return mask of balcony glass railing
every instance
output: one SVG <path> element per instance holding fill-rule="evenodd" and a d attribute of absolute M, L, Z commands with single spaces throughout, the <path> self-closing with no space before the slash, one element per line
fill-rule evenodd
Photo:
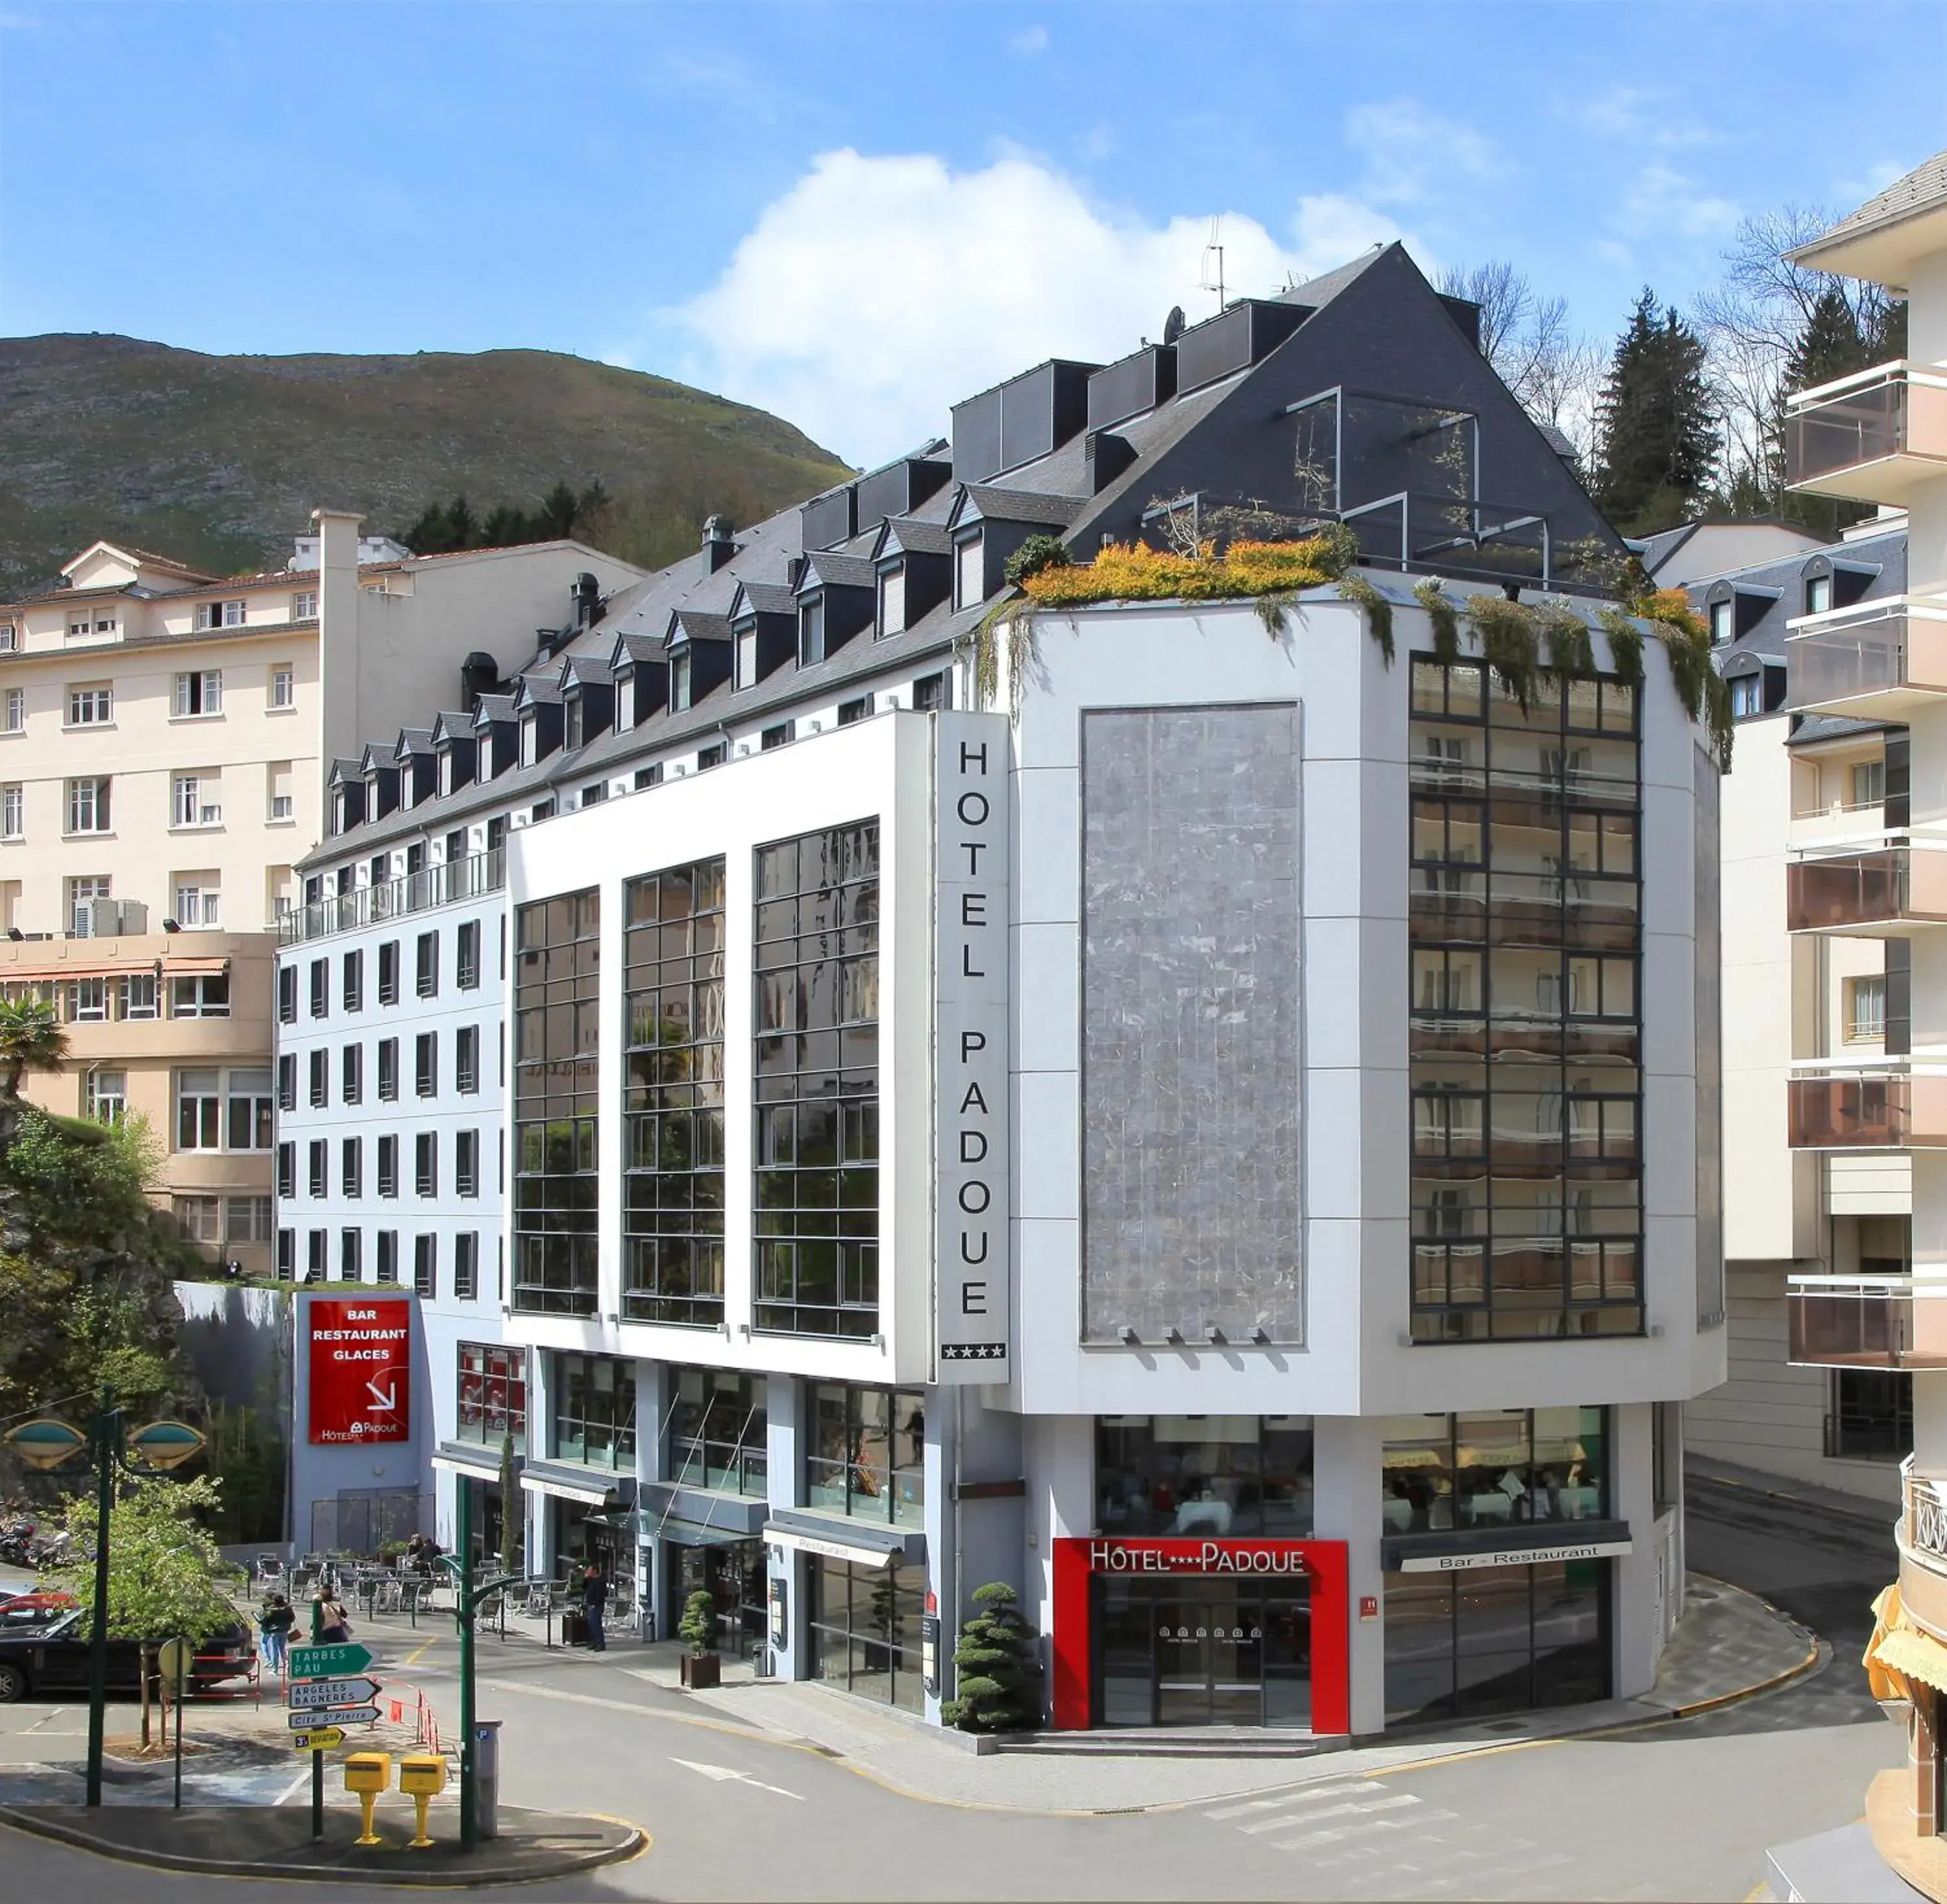
<path fill-rule="evenodd" d="M 1912 1348 L 1913 1294 L 1911 1275 L 1845 1276 L 1828 1274 L 1794 1274 L 1787 1277 L 1788 1361 L 1794 1365 L 1899 1368 Z"/>
<path fill-rule="evenodd" d="M 1786 478 L 1790 486 L 1867 500 L 1899 501 L 1912 483 L 1947 470 L 1947 374 L 1934 367 L 1902 362 L 1887 365 L 1793 397 L 1785 421 Z"/>
<path fill-rule="evenodd" d="M 503 887 L 505 878 L 505 849 L 497 847 L 472 856 L 310 903 L 283 915 L 279 921 L 279 943 L 290 946 L 481 896 Z"/>
<path fill-rule="evenodd" d="M 1834 711 L 1898 715 L 1933 696 L 1947 695 L 1947 600 L 1934 596 L 1891 598 L 1795 621 L 1787 639 L 1787 708 L 1793 711 Z"/>
<path fill-rule="evenodd" d="M 1899 845 L 1873 852 L 1808 859 L 1788 863 L 1786 868 L 1787 929 L 1793 932 L 1859 932 L 1877 927 L 1947 921 L 1947 852 Z"/>
<path fill-rule="evenodd" d="M 1788 1081 L 1788 1141 L 1793 1148 L 1822 1150 L 1891 1150 L 1947 1148 L 1947 1071 L 1916 1073 L 1907 1066 L 1875 1065 L 1796 1076 Z"/>

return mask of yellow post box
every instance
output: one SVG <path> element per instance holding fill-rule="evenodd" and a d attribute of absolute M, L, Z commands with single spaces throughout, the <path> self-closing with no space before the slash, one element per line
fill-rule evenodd
<path fill-rule="evenodd" d="M 361 1806 L 362 1831 L 356 1843 L 367 1847 L 383 1842 L 373 1831 L 373 1811 L 377 1797 L 389 1788 L 392 1758 L 388 1752 L 370 1751 L 348 1754 L 342 1762 L 345 1788 L 358 1797 Z"/>
<path fill-rule="evenodd" d="M 416 1754 L 404 1755 L 400 1760 L 399 1790 L 413 1798 L 416 1807 L 416 1835 L 410 1841 L 411 1848 L 424 1848 L 433 1844 L 427 1832 L 428 1812 L 430 1801 L 444 1789 L 448 1776 L 445 1757 L 438 1754 Z"/>

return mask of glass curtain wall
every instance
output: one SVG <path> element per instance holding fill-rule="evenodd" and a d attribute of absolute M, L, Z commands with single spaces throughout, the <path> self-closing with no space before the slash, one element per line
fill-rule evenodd
<path fill-rule="evenodd" d="M 713 1327 L 723 1320 L 724 1226 L 723 989 L 725 862 L 721 857 L 635 879 L 627 887 L 626 963 L 625 1200 L 622 1311 L 627 1320 Z"/>
<path fill-rule="evenodd" d="M 756 1322 L 759 1330 L 866 1338 L 878 1331 L 878 823 L 875 819 L 815 833 L 756 851 Z"/>
<path fill-rule="evenodd" d="M 767 1494 L 767 1381 L 762 1375 L 685 1367 L 670 1370 L 670 1438 L 667 1473 L 681 1485 L 762 1497 Z"/>
<path fill-rule="evenodd" d="M 588 1315 L 598 1306 L 597 1171 L 599 895 L 592 888 L 518 909 L 515 980 L 515 1139 L 513 1308 L 523 1311 Z"/>
<path fill-rule="evenodd" d="M 1447 1342 L 1642 1332 L 1639 1105 L 1640 796 L 1635 690 L 1607 678 L 1537 679 L 1524 705 L 1478 662 L 1442 663 L 1422 655 L 1412 661 L 1411 1063 L 1413 1249 L 1412 1327 L 1415 1339 Z"/>
<path fill-rule="evenodd" d="M 1099 1419 L 1097 1432 L 1097 1525 L 1101 1532 L 1127 1536 L 1197 1534 L 1305 1538 L 1313 1527 L 1313 1432 L 1311 1417 L 1110 1416 Z"/>
<path fill-rule="evenodd" d="M 1382 1460 L 1383 1528 L 1387 1534 L 1499 1528 L 1523 1523 L 1602 1520 L 1609 1515 L 1606 1410 L 1600 1407 L 1565 1407 L 1400 1416 L 1387 1420 Z"/>
<path fill-rule="evenodd" d="M 456 1438 L 498 1449 L 510 1435 L 515 1454 L 525 1453 L 527 1417 L 525 1348 L 463 1342 L 458 1345 L 458 1388 Z"/>
<path fill-rule="evenodd" d="M 854 1693 L 918 1714 L 924 1707 L 920 1636 L 925 1583 L 924 1569 L 862 1566 L 822 1556 L 810 1556 L 807 1563 L 811 1676 Z"/>
<path fill-rule="evenodd" d="M 555 1357 L 550 1392 L 553 1401 L 553 1454 L 559 1459 L 633 1473 L 636 1452 L 636 1402 L 633 1361 L 613 1357 L 561 1354 Z"/>
<path fill-rule="evenodd" d="M 807 1461 L 807 1500 L 812 1507 L 902 1526 L 924 1527 L 925 1515 L 924 1392 L 819 1383 L 811 1388 L 811 1452 Z"/>

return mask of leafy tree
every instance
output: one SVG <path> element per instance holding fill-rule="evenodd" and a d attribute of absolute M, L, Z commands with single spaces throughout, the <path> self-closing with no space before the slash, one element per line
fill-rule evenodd
<path fill-rule="evenodd" d="M 1660 312 L 1654 292 L 1646 286 L 1615 349 L 1597 406 L 1598 450 L 1594 499 L 1624 533 L 1644 534 L 1673 525 L 1697 512 L 1709 486 L 1717 456 L 1716 427 L 1710 393 L 1704 378 L 1704 347 L 1673 308 Z"/>
<path fill-rule="evenodd" d="M 112 1639 L 157 1639 L 181 1635 L 199 1642 L 241 1617 L 225 1584 L 225 1568 L 215 1540 L 199 1517 L 221 1511 L 221 1488 L 207 1476 L 189 1480 L 141 1479 L 128 1481 L 111 1509 L 107 1608 L 108 1633 Z M 70 1503 L 64 1521 L 79 1559 L 46 1574 L 43 1584 L 73 1595 L 84 1608 L 81 1631 L 92 1632 L 94 1564 L 91 1555 L 98 1509 L 91 1492 Z"/>
<path fill-rule="evenodd" d="M 1057 534 L 1038 534 L 1028 536 L 1008 559 L 1004 568 L 1004 580 L 1016 587 L 1029 577 L 1049 568 L 1069 566 L 1073 560 L 1066 543 Z"/>
<path fill-rule="evenodd" d="M 1011 1585 L 992 1582 L 977 1589 L 972 1597 L 980 1610 L 965 1624 L 954 1655 L 958 1696 L 942 1704 L 943 1721 L 964 1732 L 995 1732 L 1026 1729 L 1040 1718 L 1039 1702 L 1032 1688 L 1037 1667 L 1033 1631 L 1018 1609 L 1018 1596 Z"/>

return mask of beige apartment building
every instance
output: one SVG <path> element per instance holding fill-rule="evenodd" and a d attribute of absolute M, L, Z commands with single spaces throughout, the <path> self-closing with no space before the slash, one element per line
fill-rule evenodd
<path fill-rule="evenodd" d="M 462 707 L 534 655 L 538 630 L 575 625 L 607 594 L 643 572 L 571 540 L 422 558 L 361 533 L 355 514 L 321 510 L 286 569 L 221 578 L 146 552 L 98 541 L 73 559 L 54 590 L 0 610 L 0 987 L 50 998 L 68 1027 L 71 1057 L 62 1073 L 30 1081 L 29 1095 L 63 1113 L 145 1116 L 166 1152 L 159 1189 L 190 1236 L 252 1274 L 269 1268 L 274 1107 L 273 967 L 277 919 L 298 901 L 292 869 L 318 843 L 331 766 L 410 707 Z"/>

